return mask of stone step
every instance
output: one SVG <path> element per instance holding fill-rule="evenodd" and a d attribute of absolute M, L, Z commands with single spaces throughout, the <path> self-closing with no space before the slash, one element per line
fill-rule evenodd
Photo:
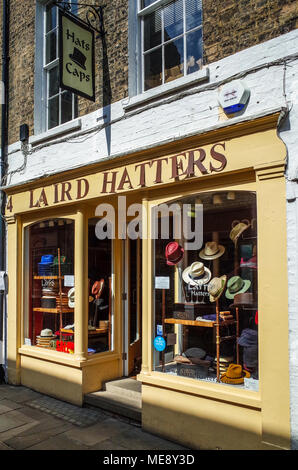
<path fill-rule="evenodd" d="M 135 399 L 137 401 L 139 400 L 141 403 L 141 396 L 142 386 L 141 382 L 133 379 L 127 378 L 123 378 L 111 381 L 105 383 L 104 389 L 109 392 Z"/>
<path fill-rule="evenodd" d="M 98 408 L 120 415 L 138 422 L 141 422 L 142 412 L 142 408 L 141 401 L 138 397 L 138 399 L 124 395 L 120 395 L 120 392 L 116 393 L 109 391 L 99 391 L 84 395 L 84 404 L 88 406 L 89 405 Z"/>

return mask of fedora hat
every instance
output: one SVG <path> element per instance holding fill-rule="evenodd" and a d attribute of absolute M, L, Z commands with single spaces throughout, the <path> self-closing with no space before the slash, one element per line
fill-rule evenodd
<path fill-rule="evenodd" d="M 74 308 L 75 306 L 75 288 L 71 288 L 68 292 L 68 304 L 69 308 Z"/>
<path fill-rule="evenodd" d="M 234 277 L 230 278 L 227 284 L 227 289 L 225 294 L 228 299 L 234 299 L 235 295 L 238 294 L 246 292 L 250 287 L 251 285 L 251 281 L 249 280 L 244 280 L 239 276 L 232 276 Z"/>
<path fill-rule="evenodd" d="M 56 336 L 52 333 L 54 332 L 50 329 L 43 329 L 40 333 L 40 337 L 49 337 Z"/>
<path fill-rule="evenodd" d="M 233 242 L 236 246 L 237 241 L 240 236 L 245 230 L 249 228 L 249 225 L 242 222 L 240 222 L 231 229 L 229 237 Z"/>
<path fill-rule="evenodd" d="M 72 54 L 69 54 L 69 57 L 79 66 L 85 70 L 86 70 L 85 64 L 86 60 L 86 56 L 78 49 L 75 46 Z"/>
<path fill-rule="evenodd" d="M 205 247 L 201 250 L 199 254 L 200 258 L 207 260 L 211 260 L 219 258 L 225 251 L 225 247 L 221 245 L 220 245 L 215 241 L 208 241 L 210 242 L 206 242 Z"/>
<path fill-rule="evenodd" d="M 182 276 L 183 280 L 188 284 L 195 286 L 201 285 L 205 284 L 209 282 L 211 278 L 211 271 L 207 268 L 205 267 L 203 263 L 199 262 L 194 262 L 183 271 Z"/>
<path fill-rule="evenodd" d="M 183 257 L 184 253 L 184 249 L 176 242 L 171 242 L 169 243 L 168 243 L 165 249 L 165 253 L 166 261 L 168 265 L 175 265 L 179 262 L 180 262 Z"/>
<path fill-rule="evenodd" d="M 241 365 L 237 364 L 230 364 L 227 370 L 220 378 L 222 382 L 232 384 L 243 384 L 244 382 L 244 378 L 246 378 L 250 377 L 250 373 L 245 370 L 243 370 Z"/>
<path fill-rule="evenodd" d="M 244 293 L 239 293 L 234 296 L 234 300 L 233 304 L 230 305 L 230 307 L 237 307 L 241 306 L 248 307 L 254 307 L 255 305 L 253 301 L 253 294 L 251 293 L 246 292 Z"/>
<path fill-rule="evenodd" d="M 220 277 L 214 277 L 210 282 L 208 286 L 209 297 L 211 302 L 214 302 L 219 299 L 223 292 L 225 288 L 227 280 L 227 277 L 228 276 L 224 275 Z"/>

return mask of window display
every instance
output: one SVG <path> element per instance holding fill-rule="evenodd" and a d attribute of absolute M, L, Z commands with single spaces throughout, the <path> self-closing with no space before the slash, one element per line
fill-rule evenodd
<path fill-rule="evenodd" d="M 180 238 L 176 238 L 177 216 L 173 211 L 169 223 L 169 239 L 161 233 L 162 221 L 158 220 L 159 236 L 155 241 L 154 257 L 155 273 L 155 308 L 154 355 L 155 370 L 175 375 L 245 387 L 248 380 L 258 381 L 258 339 L 257 234 L 256 199 L 255 193 L 240 191 L 208 192 L 176 201 L 181 209 L 187 206 L 187 216 L 192 227 L 198 222 L 202 227 L 203 240 L 200 248 L 189 250 L 184 230 L 185 216 L 177 219 L 180 226 Z M 152 216 L 161 219 L 161 214 L 157 212 Z M 160 283 L 161 278 L 167 279 L 167 283 Z M 198 206 L 203 207 L 203 211 L 197 210 Z"/>
<path fill-rule="evenodd" d="M 25 241 L 28 247 L 28 257 L 25 261 L 25 289 L 29 294 L 29 303 L 26 299 L 25 312 L 25 344 L 35 345 L 39 347 L 71 354 L 74 353 L 74 221 L 66 219 L 52 219 L 29 226 L 26 230 Z"/>
<path fill-rule="evenodd" d="M 88 229 L 88 274 L 89 296 L 88 329 L 88 355 L 112 350 L 112 241 L 108 239 L 101 240 L 96 237 L 96 224 L 99 220 L 94 218 L 89 220 Z"/>

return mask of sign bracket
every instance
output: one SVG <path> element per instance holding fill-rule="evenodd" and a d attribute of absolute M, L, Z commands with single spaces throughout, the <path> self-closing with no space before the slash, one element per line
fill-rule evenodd
<path fill-rule="evenodd" d="M 70 2 L 58 0 L 54 1 L 54 5 L 55 5 L 77 20 L 81 21 L 81 22 L 89 27 L 100 35 L 102 38 L 105 34 L 103 23 L 103 8 L 105 5 L 101 6 L 97 5 L 92 5 L 83 3 L 75 2 Z M 86 19 L 84 20 L 78 16 L 73 14 L 71 10 L 71 6 L 76 6 L 80 9 L 87 9 L 85 16 Z"/>

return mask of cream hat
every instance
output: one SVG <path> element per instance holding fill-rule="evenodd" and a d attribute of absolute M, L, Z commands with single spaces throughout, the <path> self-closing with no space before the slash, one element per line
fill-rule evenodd
<path fill-rule="evenodd" d="M 210 260 L 219 258 L 225 251 L 225 247 L 221 245 L 220 245 L 215 241 L 208 241 L 210 242 L 206 242 L 205 247 L 201 250 L 199 254 L 200 258 L 207 260 Z"/>
<path fill-rule="evenodd" d="M 69 308 L 74 308 L 75 306 L 75 288 L 71 288 L 68 292 L 68 304 Z"/>
<path fill-rule="evenodd" d="M 249 225 L 242 222 L 239 223 L 233 227 L 230 233 L 230 238 L 236 246 L 237 241 L 240 236 L 245 230 L 249 228 Z"/>
<path fill-rule="evenodd" d="M 207 268 L 205 267 L 203 263 L 199 262 L 194 262 L 188 267 L 183 271 L 182 275 L 183 279 L 186 283 L 191 285 L 193 286 L 197 286 L 202 285 L 208 283 L 211 278 L 211 271 Z"/>
<path fill-rule="evenodd" d="M 219 278 L 218 277 L 214 277 L 210 282 L 208 286 L 209 297 L 211 302 L 214 302 L 219 299 L 223 292 L 225 288 L 227 280 L 227 277 L 228 276 L 224 275 Z"/>

